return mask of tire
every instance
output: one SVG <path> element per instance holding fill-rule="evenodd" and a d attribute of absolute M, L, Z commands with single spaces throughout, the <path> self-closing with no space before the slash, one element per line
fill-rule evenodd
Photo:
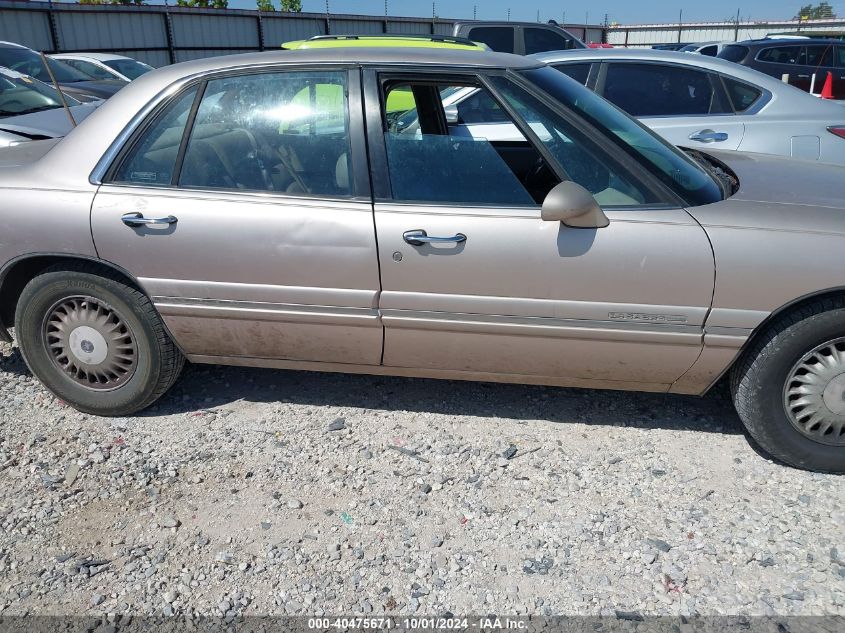
<path fill-rule="evenodd" d="M 845 473 L 845 429 L 837 429 L 845 419 L 840 401 L 845 402 L 845 296 L 811 302 L 788 313 L 770 325 L 754 342 L 733 369 L 731 375 L 731 391 L 738 414 L 748 432 L 761 448 L 777 459 L 798 468 L 831 473 Z M 795 391 L 805 389 L 804 376 L 808 376 L 805 362 L 827 373 L 812 388 L 823 393 L 813 395 L 815 405 L 804 407 L 805 396 Z M 825 417 L 809 416 L 815 410 Z M 834 368 L 829 370 L 824 366 L 829 362 Z"/>
<path fill-rule="evenodd" d="M 82 412 L 104 416 L 124 416 L 146 408 L 162 396 L 176 381 L 184 364 L 184 357 L 172 341 L 151 301 L 141 292 L 116 275 L 91 264 L 64 264 L 49 268 L 25 285 L 17 305 L 15 319 L 16 335 L 24 360 L 34 375 L 56 396 Z"/>

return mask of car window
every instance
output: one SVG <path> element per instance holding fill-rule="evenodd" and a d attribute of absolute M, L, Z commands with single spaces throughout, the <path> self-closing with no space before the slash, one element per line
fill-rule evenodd
<path fill-rule="evenodd" d="M 699 53 L 703 55 L 714 57 L 718 54 L 718 45 L 711 45 L 710 46 L 706 46 L 700 49 Z"/>
<path fill-rule="evenodd" d="M 559 64 L 552 66 L 558 71 L 562 72 L 583 85 L 586 85 L 591 65 L 590 63 L 568 63 L 566 64 Z"/>
<path fill-rule="evenodd" d="M 500 27 L 476 27 L 469 30 L 469 39 L 486 44 L 494 51 L 501 52 L 514 53 L 514 45 L 515 29 L 511 27 L 504 26 Z"/>
<path fill-rule="evenodd" d="M 757 60 L 763 62 L 786 64 L 796 64 L 801 53 L 801 46 L 782 46 L 763 49 L 757 56 Z"/>
<path fill-rule="evenodd" d="M 529 92 L 507 79 L 494 76 L 491 80 L 506 100 L 555 158 L 570 179 L 588 190 L 602 207 L 630 207 L 656 202 L 656 198 L 648 189 L 639 185 L 635 179 L 618 165 L 609 154 L 580 130 L 552 110 Z"/>
<path fill-rule="evenodd" d="M 161 112 L 124 157 L 111 180 L 118 183 L 148 186 L 171 186 L 179 149 L 191 108 L 196 96 L 196 89 L 191 89 L 179 97 Z"/>
<path fill-rule="evenodd" d="M 560 73 L 548 67 L 519 71 L 519 75 L 550 96 L 571 114 L 583 120 L 603 136 L 602 147 L 606 149 L 604 162 L 610 165 L 614 164 L 616 154 L 626 154 L 654 175 L 688 204 L 696 205 L 709 204 L 723 199 L 723 191 L 713 176 L 685 153 L 590 90 L 573 82 L 565 80 Z M 552 115 L 560 119 L 561 115 L 556 112 Z M 501 81 L 494 77 L 493 82 Z"/>
<path fill-rule="evenodd" d="M 62 104 L 60 96 L 55 89 L 26 75 L 0 69 L 0 119 L 61 108 Z M 79 105 L 79 102 L 68 96 L 64 96 L 69 106 Z"/>
<path fill-rule="evenodd" d="M 512 124 L 512 121 L 508 115 L 486 90 L 477 90 L 475 93 L 465 98 L 460 98 L 456 104 L 458 116 L 457 124 L 496 124 L 503 123 Z"/>
<path fill-rule="evenodd" d="M 131 80 L 136 78 L 152 70 L 151 66 L 133 59 L 114 59 L 104 61 L 103 63 L 116 71 Z"/>
<path fill-rule="evenodd" d="M 573 48 L 573 44 L 571 40 L 563 35 L 550 29 L 531 27 L 527 27 L 523 29 L 525 46 L 525 55 L 549 51 L 564 50 Z"/>
<path fill-rule="evenodd" d="M 723 75 L 722 77 L 728 97 L 735 112 L 740 113 L 747 111 L 762 95 L 762 91 L 756 87 Z"/>
<path fill-rule="evenodd" d="M 833 67 L 833 45 L 818 45 L 816 46 L 807 46 L 803 47 L 797 63 L 800 65 L 804 65 L 818 67 Z"/>
<path fill-rule="evenodd" d="M 707 72 L 688 67 L 660 64 L 612 63 L 608 66 L 603 96 L 607 99 L 631 115 L 637 117 L 703 115 L 721 111 Z"/>
<path fill-rule="evenodd" d="M 63 62 L 68 64 L 92 78 L 99 80 L 104 80 L 115 79 L 115 76 L 110 72 L 88 61 L 72 59 L 62 59 Z"/>
<path fill-rule="evenodd" d="M 391 93 L 395 91 L 412 95 L 414 102 L 412 109 L 395 119 L 384 118 L 388 167 L 393 198 L 399 201 L 472 205 L 538 206 L 549 192 L 559 181 L 535 147 L 531 145 L 512 120 L 486 90 L 475 85 L 439 85 L 392 82 L 385 86 L 385 103 L 389 103 Z"/>
<path fill-rule="evenodd" d="M 837 66 L 841 68 L 845 68 L 845 46 L 837 46 L 836 49 L 837 62 Z"/>
<path fill-rule="evenodd" d="M 41 56 L 33 50 L 26 48 L 12 48 L 0 47 L 0 66 L 34 77 L 46 83 L 51 83 L 50 75 L 44 66 Z M 69 83 L 83 81 L 91 81 L 89 76 L 58 60 L 47 57 L 48 64 L 56 80 L 61 83 Z"/>
<path fill-rule="evenodd" d="M 345 72 L 327 71 L 297 72 L 253 74 L 212 80 L 208 82 L 191 131 L 178 184 L 182 187 L 276 192 L 337 197 L 350 196 L 349 135 Z"/>
<path fill-rule="evenodd" d="M 749 52 L 749 48 L 741 45 L 727 45 L 718 55 L 718 57 L 734 62 L 740 62 L 746 57 Z"/>

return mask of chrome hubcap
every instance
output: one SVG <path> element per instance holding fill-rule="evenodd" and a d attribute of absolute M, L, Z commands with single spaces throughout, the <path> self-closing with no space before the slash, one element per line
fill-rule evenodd
<path fill-rule="evenodd" d="M 822 344 L 803 357 L 793 368 L 786 382 L 784 390 L 784 404 L 790 420 L 794 427 L 805 436 L 820 443 L 835 446 L 845 446 L 845 337 Z"/>
<path fill-rule="evenodd" d="M 89 389 L 101 391 L 114 389 L 126 383 L 133 376 L 137 363 L 137 347 L 131 331 L 114 308 L 94 298 L 78 296 L 64 299 L 56 304 L 48 313 L 44 323 L 44 343 L 53 362 L 61 371 L 78 384 Z"/>

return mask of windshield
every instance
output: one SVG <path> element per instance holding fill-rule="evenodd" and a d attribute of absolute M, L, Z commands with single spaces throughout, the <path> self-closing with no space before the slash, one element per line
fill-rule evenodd
<path fill-rule="evenodd" d="M 549 66 L 520 72 L 520 74 L 562 104 L 601 131 L 607 139 L 635 159 L 690 205 L 703 205 L 722 200 L 722 188 L 709 173 L 681 151 L 608 102 L 580 84 Z"/>
<path fill-rule="evenodd" d="M 14 70 L 22 74 L 29 75 L 46 83 L 52 83 L 49 75 L 44 66 L 40 55 L 31 49 L 23 48 L 0 47 L 0 66 Z M 64 63 L 48 57 L 48 62 L 57 82 L 62 83 L 71 83 L 83 81 L 91 81 L 90 77 Z"/>
<path fill-rule="evenodd" d="M 31 77 L 15 73 L 0 72 L 0 118 L 4 118 L 63 107 L 58 94 L 53 88 Z M 79 102 L 67 96 L 68 106 L 78 105 Z"/>
<path fill-rule="evenodd" d="M 152 67 L 136 60 L 130 59 L 115 59 L 102 61 L 103 63 L 129 79 L 132 80 L 152 70 Z"/>

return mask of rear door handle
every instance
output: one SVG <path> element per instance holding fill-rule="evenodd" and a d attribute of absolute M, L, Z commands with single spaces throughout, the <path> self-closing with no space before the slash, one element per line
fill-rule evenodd
<path fill-rule="evenodd" d="M 421 246 L 428 243 L 461 243 L 466 241 L 467 237 L 461 233 L 448 237 L 444 237 L 428 236 L 426 230 L 411 230 L 403 233 L 403 238 L 406 243 L 416 246 Z"/>
<path fill-rule="evenodd" d="M 704 129 L 706 130 L 701 130 L 692 134 L 688 137 L 691 140 L 705 143 L 722 142 L 728 140 L 729 136 L 728 133 L 715 131 L 710 129 Z"/>
<path fill-rule="evenodd" d="M 133 212 L 122 215 L 121 219 L 124 224 L 130 227 L 137 227 L 149 225 L 168 225 L 175 224 L 178 220 L 175 216 L 171 215 L 163 218 L 145 218 L 141 212 Z"/>

